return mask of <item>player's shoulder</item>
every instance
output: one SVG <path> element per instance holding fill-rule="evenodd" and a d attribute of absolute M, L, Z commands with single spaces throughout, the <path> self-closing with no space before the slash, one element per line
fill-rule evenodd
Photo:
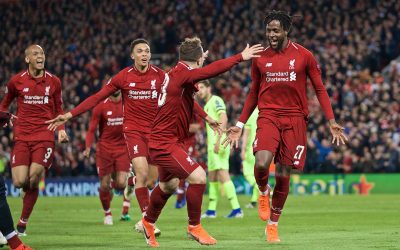
<path fill-rule="evenodd" d="M 268 46 L 263 51 L 258 54 L 259 56 L 252 59 L 252 62 L 255 66 L 256 65 L 260 62 L 261 63 L 265 62 L 266 59 L 271 57 L 272 56 L 274 52 L 273 49 Z"/>
<path fill-rule="evenodd" d="M 222 99 L 220 96 L 214 95 L 213 94 L 212 99 L 216 104 L 220 103 L 224 103 L 223 97 Z"/>
<path fill-rule="evenodd" d="M 291 41 L 290 47 L 291 46 L 296 50 L 303 55 L 310 56 L 314 55 L 313 54 L 312 52 L 303 46 L 295 42 L 293 42 Z"/>
<path fill-rule="evenodd" d="M 150 69 L 149 67 L 149 72 L 154 75 L 156 75 L 162 78 L 164 77 L 166 72 L 162 69 L 154 65 L 151 64 L 149 65 Z"/>
<path fill-rule="evenodd" d="M 12 76 L 9 82 L 15 82 L 19 80 L 21 80 L 27 77 L 28 75 L 29 77 L 28 71 L 26 70 L 22 71 L 21 71 L 17 73 Z"/>
<path fill-rule="evenodd" d="M 154 65 L 150 64 L 149 66 L 150 68 L 149 70 L 154 73 L 161 73 L 161 74 L 165 73 L 164 70 L 163 70 L 160 68 Z"/>
<path fill-rule="evenodd" d="M 170 79 L 171 77 L 176 78 L 183 76 L 185 73 L 190 71 L 192 69 L 189 66 L 184 63 L 180 61 L 171 69 L 171 70 L 166 73 L 169 75 Z"/>
<path fill-rule="evenodd" d="M 121 70 L 114 75 L 114 77 L 121 76 L 122 76 L 134 70 L 133 66 L 129 66 L 127 67 L 126 67 Z"/>
<path fill-rule="evenodd" d="M 61 85 L 61 81 L 59 77 L 52 73 L 46 70 L 45 71 L 45 78 L 51 81 L 56 84 Z"/>

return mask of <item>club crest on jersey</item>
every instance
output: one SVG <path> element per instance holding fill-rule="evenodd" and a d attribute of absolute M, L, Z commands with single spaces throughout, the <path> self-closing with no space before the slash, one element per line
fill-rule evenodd
<path fill-rule="evenodd" d="M 272 67 L 272 63 L 270 62 L 268 63 L 266 63 L 265 67 Z"/>
<path fill-rule="evenodd" d="M 191 166 L 195 164 L 194 163 L 192 159 L 191 159 L 189 155 L 186 159 Z"/>
<path fill-rule="evenodd" d="M 295 59 L 293 59 L 289 61 L 289 68 L 290 70 L 294 70 L 295 68 Z"/>
<path fill-rule="evenodd" d="M 24 87 L 23 92 L 27 93 L 25 92 L 29 92 L 29 88 L 25 88 Z"/>
<path fill-rule="evenodd" d="M 156 89 L 156 80 L 151 80 L 151 89 Z"/>
<path fill-rule="evenodd" d="M 112 111 L 107 111 L 107 115 L 110 115 L 108 116 L 112 115 Z"/>
<path fill-rule="evenodd" d="M 129 87 L 135 87 L 136 85 L 136 83 L 134 82 L 130 83 L 129 82 Z"/>
<path fill-rule="evenodd" d="M 257 137 L 253 143 L 253 148 L 256 148 L 258 143 L 258 139 Z"/>
<path fill-rule="evenodd" d="M 45 89 L 45 95 L 48 96 L 49 95 L 50 87 L 51 86 L 47 86 Z"/>

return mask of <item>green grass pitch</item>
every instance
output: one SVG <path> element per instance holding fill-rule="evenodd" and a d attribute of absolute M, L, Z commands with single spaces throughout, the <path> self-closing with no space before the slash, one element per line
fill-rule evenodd
<path fill-rule="evenodd" d="M 213 249 L 342 249 L 400 249 L 400 195 L 382 195 L 360 196 L 353 195 L 341 196 L 294 196 L 290 195 L 279 224 L 280 237 L 282 242 L 278 244 L 268 244 L 265 240 L 264 231 L 265 223 L 258 218 L 257 209 L 244 209 L 245 217 L 241 219 L 227 219 L 223 217 L 230 212 L 229 202 L 222 197 L 218 206 L 216 219 L 207 219 L 202 221 L 203 226 L 219 241 L 215 247 L 200 246 L 197 242 L 188 240 L 186 236 L 187 215 L 186 208 L 178 210 L 174 208 L 175 196 L 172 197 L 164 209 L 157 224 L 163 233 L 158 240 L 162 249 L 198 249 L 202 248 Z M 38 201 L 29 222 L 27 230 L 28 236 L 22 239 L 36 250 L 45 249 L 145 249 L 146 245 L 143 236 L 133 230 L 134 223 L 141 217 L 134 197 L 130 213 L 133 220 L 129 222 L 120 222 L 119 217 L 121 212 L 122 200 L 121 196 L 115 196 L 112 205 L 112 209 L 114 220 L 114 226 L 106 226 L 102 225 L 103 217 L 99 199 L 95 197 L 55 198 L 39 197 Z M 20 198 L 8 198 L 15 224 L 18 220 L 22 202 Z M 248 196 L 239 196 L 242 207 L 250 200 Z M 207 196 L 203 202 L 207 205 Z"/>

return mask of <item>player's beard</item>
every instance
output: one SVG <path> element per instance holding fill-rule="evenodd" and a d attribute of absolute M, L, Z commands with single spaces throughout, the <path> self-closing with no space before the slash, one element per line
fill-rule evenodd
<path fill-rule="evenodd" d="M 277 51 L 281 51 L 283 47 L 284 38 L 283 37 L 281 38 L 277 38 L 277 43 L 276 48 L 273 48 L 273 46 L 271 44 L 272 39 L 268 39 L 269 46 L 275 50 Z"/>

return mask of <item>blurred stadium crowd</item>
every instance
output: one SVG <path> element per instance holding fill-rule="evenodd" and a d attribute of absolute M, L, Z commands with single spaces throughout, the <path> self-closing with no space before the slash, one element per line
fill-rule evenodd
<path fill-rule="evenodd" d="M 393 0 L 379 1 L 346 0 L 304 1 L 289 0 L 285 1 L 265 1 L 203 0 L 149 1 L 145 2 L 124 0 L 97 0 L 9 1 L 0 1 L 1 38 L 0 82 L 5 85 L 12 75 L 26 68 L 23 51 L 29 44 L 36 43 L 42 45 L 46 53 L 46 69 L 62 78 L 65 110 L 69 110 L 93 93 L 99 90 L 104 82 L 121 69 L 132 63 L 129 54 L 129 43 L 136 38 L 143 37 L 150 40 L 153 56 L 153 63 L 167 70 L 177 61 L 177 46 L 184 37 L 197 35 L 202 39 L 204 48 L 210 51 L 210 61 L 230 56 L 242 50 L 246 43 L 265 42 L 264 16 L 267 10 L 278 9 L 289 11 L 294 16 L 294 24 L 289 37 L 312 51 L 321 65 L 323 80 L 330 96 L 338 122 L 345 126 L 349 141 L 347 146 L 339 149 L 331 145 L 328 129 L 324 116 L 312 90 L 310 92 L 309 148 L 305 172 L 317 173 L 324 172 L 400 172 L 400 63 L 393 60 L 400 55 L 400 1 Z M 50 171 L 49 176 L 82 175 L 94 175 L 96 171 L 94 158 L 85 159 L 82 154 L 90 113 L 86 113 L 66 125 L 71 140 L 69 144 L 57 146 L 56 158 Z M 212 81 L 215 85 L 215 93 L 223 97 L 227 104 L 229 120 L 233 124 L 239 115 L 250 85 L 250 63 L 239 66 Z M 0 132 L 0 172 L 5 171 L 9 158 L 12 133 L 7 129 Z M 240 159 L 237 153 L 232 155 L 231 173 L 240 174 Z M 199 134 L 199 156 L 206 159 L 204 134 Z"/>

